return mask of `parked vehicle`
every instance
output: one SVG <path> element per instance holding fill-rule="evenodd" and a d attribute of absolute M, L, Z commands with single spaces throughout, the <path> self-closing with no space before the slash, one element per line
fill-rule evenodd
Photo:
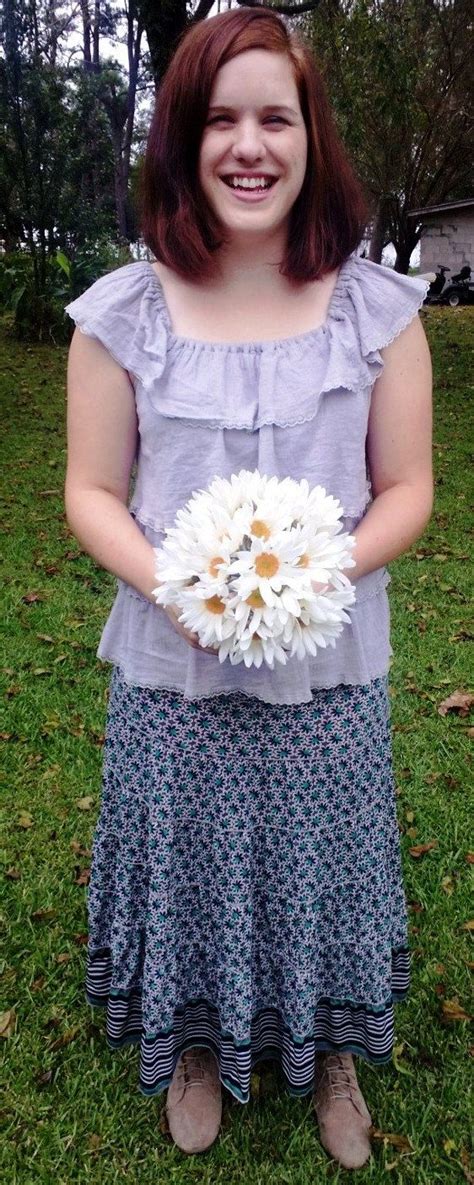
<path fill-rule="evenodd" d="M 472 272 L 470 265 L 464 265 L 459 272 L 448 279 L 446 273 L 450 271 L 449 267 L 438 264 L 434 279 L 430 285 L 424 304 L 447 304 L 451 307 L 457 307 L 461 304 L 469 304 L 474 303 L 474 283 L 471 278 Z"/>

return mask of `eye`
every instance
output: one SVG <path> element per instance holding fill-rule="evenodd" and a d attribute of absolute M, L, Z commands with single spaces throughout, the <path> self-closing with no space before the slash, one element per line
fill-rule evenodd
<path fill-rule="evenodd" d="M 217 123 L 218 120 L 230 120 L 232 116 L 228 115 L 214 115 L 212 120 L 207 120 L 207 123 Z M 266 122 L 273 120 L 275 120 L 279 123 L 287 123 L 287 120 L 283 120 L 283 115 L 268 115 Z"/>

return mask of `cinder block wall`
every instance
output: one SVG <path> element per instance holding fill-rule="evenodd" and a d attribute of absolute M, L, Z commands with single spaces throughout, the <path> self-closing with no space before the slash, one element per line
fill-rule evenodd
<path fill-rule="evenodd" d="M 474 278 L 474 213 L 471 209 L 464 211 L 457 211 L 432 214 L 423 225 L 420 242 L 420 272 L 436 271 L 436 264 L 442 264 L 452 269 L 450 274 L 458 273 L 463 265 L 470 264 Z"/>

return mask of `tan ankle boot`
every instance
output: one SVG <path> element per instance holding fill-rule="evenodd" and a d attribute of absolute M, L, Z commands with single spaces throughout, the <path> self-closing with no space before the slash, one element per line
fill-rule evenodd
<path fill-rule="evenodd" d="M 169 1129 L 175 1143 L 188 1154 L 204 1151 L 210 1147 L 218 1135 L 222 1114 L 222 1101 L 221 1086 L 217 1062 L 212 1052 L 206 1048 L 196 1047 L 184 1051 L 178 1060 L 167 1094 L 167 1100 L 165 1108 Z"/>
<path fill-rule="evenodd" d="M 326 1150 L 345 1168 L 358 1168 L 366 1162 L 372 1151 L 368 1132 L 372 1124 L 371 1117 L 358 1084 L 352 1055 L 328 1053 L 317 1058 L 315 1085 L 313 1099 L 320 1132 L 321 1142 Z"/>

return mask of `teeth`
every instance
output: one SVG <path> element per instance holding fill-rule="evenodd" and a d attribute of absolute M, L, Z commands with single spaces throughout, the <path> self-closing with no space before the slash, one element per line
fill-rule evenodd
<path fill-rule="evenodd" d="M 250 189 L 265 188 L 269 188 L 271 183 L 271 182 L 262 177 L 261 178 L 251 177 L 236 177 L 231 178 L 231 185 L 235 188 L 246 188 Z"/>

